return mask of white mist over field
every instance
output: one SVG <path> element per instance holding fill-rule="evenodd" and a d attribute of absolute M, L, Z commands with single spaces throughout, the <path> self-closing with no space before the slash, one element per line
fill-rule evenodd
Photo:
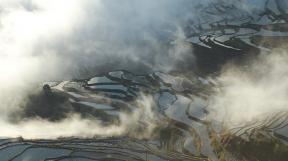
<path fill-rule="evenodd" d="M 221 85 L 219 88 L 219 92 L 214 96 L 212 96 L 211 103 L 211 108 L 217 113 L 215 118 L 229 126 L 246 123 L 257 120 L 265 119 L 265 117 L 281 112 L 288 112 L 288 55 L 286 49 L 276 49 L 268 55 L 262 55 L 245 69 L 236 67 L 232 65 L 228 65 L 224 67 L 222 75 L 218 77 L 218 80 Z"/>
<path fill-rule="evenodd" d="M 0 123 L 0 131 L 2 131 L 0 137 L 17 137 L 21 136 L 25 138 L 42 139 L 53 139 L 61 137 L 78 137 L 82 138 L 98 136 L 105 136 L 109 137 L 114 136 L 121 136 L 123 135 L 138 138 L 147 138 L 151 137 L 156 126 L 156 120 L 159 125 L 159 121 L 152 111 L 153 105 L 151 97 L 147 97 L 143 95 L 141 99 L 137 100 L 137 108 L 131 113 L 120 113 L 120 122 L 117 124 L 103 125 L 100 120 L 94 119 L 82 118 L 77 114 L 72 114 L 66 118 L 60 121 L 56 122 L 51 122 L 40 118 L 36 119 L 24 119 L 21 123 L 13 124 L 3 120 Z M 139 127 L 138 121 L 142 121 L 147 125 L 144 131 L 136 132 Z"/>
<path fill-rule="evenodd" d="M 193 60 L 193 48 L 185 42 L 186 38 L 183 29 L 187 21 L 193 19 L 199 19 L 195 6 L 202 6 L 211 2 L 210 0 L 193 1 L 187 0 L 145 0 L 139 1 L 125 0 L 0 0 L 0 103 L 0 136 L 9 137 L 21 136 L 31 138 L 56 138 L 60 136 L 70 136 L 119 135 L 127 133 L 127 129 L 133 127 L 130 122 L 136 122 L 144 113 L 150 122 L 147 137 L 154 128 L 154 118 L 150 97 L 139 100 L 144 108 L 130 116 L 123 114 L 121 118 L 122 124 L 113 126 L 103 127 L 97 121 L 80 119 L 76 114 L 60 122 L 48 122 L 44 120 L 26 120 L 19 124 L 12 124 L 7 121 L 10 113 L 17 111 L 25 99 L 28 92 L 41 82 L 52 80 L 66 80 L 77 76 L 83 69 L 87 70 L 97 68 L 106 69 L 108 64 L 110 69 L 141 68 L 141 64 L 150 69 L 168 72 L 173 69 L 177 61 L 185 59 L 188 55 Z M 216 112 L 220 121 L 224 120 L 221 115 L 225 114 L 224 119 L 233 122 L 242 122 L 265 113 L 273 112 L 277 110 L 287 110 L 288 101 L 288 75 L 287 56 L 277 50 L 276 54 L 269 55 L 251 65 L 251 71 L 242 71 L 230 66 L 225 69 L 218 79 L 224 85 L 216 96 L 212 98 L 212 107 Z M 235 1 L 226 0 L 227 4 Z M 240 7 L 250 10 L 247 6 Z"/>
<path fill-rule="evenodd" d="M 41 120 L 26 120 L 20 125 L 12 125 L 6 121 L 16 111 L 21 111 L 20 106 L 24 102 L 28 93 L 43 81 L 56 80 L 66 80 L 75 77 L 84 69 L 90 71 L 97 67 L 102 68 L 109 65 L 110 70 L 135 66 L 140 62 L 149 68 L 167 70 L 173 69 L 173 62 L 185 55 L 190 54 L 192 50 L 189 46 L 185 45 L 185 37 L 180 24 L 193 15 L 188 10 L 187 1 L 167 1 L 161 0 L 156 2 L 151 0 L 145 1 L 135 1 L 125 0 L 121 2 L 114 0 L 19 0 L 0 0 L 0 52 L 0 89 L 1 131 L 1 135 L 10 137 L 20 135 L 30 137 L 45 136 L 41 135 L 45 130 L 41 127 L 46 127 L 55 134 L 46 134 L 46 136 L 67 136 L 77 135 L 75 128 L 80 126 L 90 128 L 86 126 L 101 127 L 97 122 L 86 120 L 81 120 L 76 115 L 59 123 L 51 123 Z M 119 134 L 124 132 L 126 128 L 120 127 L 113 127 L 109 130 L 102 129 L 103 133 Z M 166 45 L 161 41 L 171 41 L 172 47 Z M 99 134 L 94 130 L 87 133 Z"/>

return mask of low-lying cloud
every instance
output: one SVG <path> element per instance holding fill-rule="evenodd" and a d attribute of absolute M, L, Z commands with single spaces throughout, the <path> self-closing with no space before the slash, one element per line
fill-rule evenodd
<path fill-rule="evenodd" d="M 58 123 L 50 123 L 44 120 L 28 120 L 18 125 L 13 125 L 7 122 L 11 114 L 15 115 L 15 111 L 21 111 L 21 106 L 30 92 L 38 86 L 40 82 L 52 80 L 68 80 L 74 78 L 81 78 L 93 75 L 99 72 L 116 69 L 134 69 L 140 72 L 150 70 L 171 70 L 176 62 L 186 55 L 191 55 L 192 50 L 191 46 L 186 44 L 184 31 L 182 29 L 184 22 L 194 14 L 185 11 L 192 8 L 186 0 L 175 1 L 169 0 L 151 1 L 138 1 L 124 0 L 120 2 L 115 0 L 28 0 L 0 0 L 0 7 L 0 75 L 0 100 L 1 120 L 3 135 L 13 136 L 20 135 L 31 137 L 38 134 L 38 130 L 42 136 L 40 127 L 46 126 L 56 133 L 51 136 L 60 136 L 56 129 L 66 128 L 73 130 L 67 134 L 78 135 L 73 131 L 74 125 L 69 126 L 68 123 L 85 125 L 90 120 L 81 120 L 76 115 Z M 120 134 L 122 127 L 115 128 L 111 133 Z M 98 125 L 96 121 L 91 126 Z M 60 134 L 66 136 L 65 132 Z"/>
<path fill-rule="evenodd" d="M 121 115 L 121 125 L 102 127 L 98 121 L 81 118 L 73 114 L 69 117 L 59 122 L 49 122 L 41 119 L 25 120 L 19 124 L 12 124 L 8 122 L 10 114 L 18 110 L 30 91 L 40 82 L 52 80 L 65 80 L 93 75 L 98 72 L 116 69 L 132 69 L 140 72 L 144 71 L 159 70 L 167 72 L 177 68 L 177 62 L 182 61 L 193 63 L 195 58 L 192 53 L 193 49 L 190 44 L 186 42 L 186 36 L 184 30 L 187 21 L 198 19 L 196 10 L 212 2 L 209 0 L 201 1 L 179 0 L 147 0 L 143 1 L 123 0 L 119 3 L 119 0 L 0 0 L 0 92 L 0 121 L 1 136 L 15 137 L 19 135 L 30 138 L 55 138 L 62 136 L 120 135 L 127 132 L 128 127 L 134 127 L 130 123 L 134 121 L 147 120 L 147 133 L 142 137 L 147 137 L 155 127 L 153 113 L 149 101 L 144 101 L 145 107 L 135 111 L 131 116 Z M 225 113 L 226 118 L 236 121 L 244 120 L 272 110 L 282 110 L 287 108 L 285 90 L 288 86 L 285 81 L 288 77 L 285 76 L 287 68 L 285 54 L 276 54 L 276 56 L 268 56 L 254 65 L 251 72 L 243 72 L 234 68 L 225 71 L 219 78 L 224 87 L 220 89 L 223 91 L 213 98 L 213 108 L 220 113 Z M 247 10 L 247 6 L 241 6 Z M 245 116 L 240 114 L 246 112 Z"/>
<path fill-rule="evenodd" d="M 216 118 L 220 121 L 230 126 L 238 124 L 246 123 L 250 121 L 263 119 L 265 115 L 272 115 L 279 112 L 288 110 L 288 63 L 287 65 L 288 57 L 286 49 L 276 49 L 269 54 L 261 54 L 258 59 L 252 61 L 253 63 L 248 66 L 237 67 L 232 65 L 227 65 L 223 70 L 223 72 L 218 79 L 219 83 L 218 91 L 216 95 L 212 96 L 210 106 L 216 113 Z"/>

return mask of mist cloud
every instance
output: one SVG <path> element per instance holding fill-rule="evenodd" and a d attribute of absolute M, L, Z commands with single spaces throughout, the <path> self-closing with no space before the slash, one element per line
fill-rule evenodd
<path fill-rule="evenodd" d="M 1 135 L 10 137 L 21 135 L 27 137 L 38 138 L 42 137 L 55 138 L 59 136 L 76 136 L 81 135 L 85 136 L 102 135 L 119 135 L 127 132 L 127 127 L 137 126 L 128 124 L 132 120 L 148 120 L 147 137 L 155 127 L 151 103 L 145 99 L 145 119 L 141 118 L 143 113 L 143 108 L 133 113 L 132 117 L 127 117 L 125 114 L 121 115 L 122 125 L 104 127 L 96 120 L 83 119 L 76 115 L 72 115 L 66 119 L 57 123 L 39 119 L 31 120 L 25 120 L 20 124 L 12 124 L 6 121 L 11 113 L 18 110 L 30 91 L 34 89 L 40 82 L 52 80 L 67 80 L 73 78 L 85 77 L 93 75 L 98 72 L 116 69 L 131 69 L 139 72 L 157 70 L 168 72 L 177 69 L 177 63 L 183 61 L 194 64 L 193 47 L 186 40 L 184 28 L 188 20 L 198 20 L 197 9 L 202 8 L 213 2 L 209 0 L 194 1 L 186 0 L 148 0 L 142 1 L 120 0 L 0 0 L 0 90 L 1 112 L 0 131 L 4 131 Z M 285 70 L 288 69 L 285 62 L 287 56 L 275 54 L 279 56 L 269 56 L 253 65 L 252 72 L 243 72 L 233 67 L 222 74 L 219 79 L 224 85 L 219 94 L 212 99 L 213 103 L 212 108 L 220 113 L 224 113 L 233 122 L 252 118 L 266 112 L 273 110 L 286 110 L 286 100 L 287 96 L 283 89 L 287 89 Z M 268 73 L 255 78 L 255 73 L 261 72 L 267 65 L 271 66 Z M 224 0 L 223 2 L 232 4 L 237 1 Z M 243 5 L 242 9 L 250 11 L 249 6 Z M 237 114 L 248 110 L 245 116 Z M 48 130 L 39 129 L 46 125 Z M 62 132 L 56 129 L 64 129 Z M 80 130 L 75 129 L 82 126 Z"/>
<path fill-rule="evenodd" d="M 72 113 L 65 118 L 59 121 L 54 121 L 52 122 L 41 118 L 37 118 L 24 119 L 17 123 L 9 123 L 11 122 L 0 120 L 0 128 L 1 132 L 0 137 L 20 137 L 38 139 L 44 138 L 49 139 L 55 139 L 61 137 L 78 137 L 82 138 L 100 136 L 100 137 L 125 136 L 129 136 L 137 138 L 148 138 L 153 136 L 153 132 L 156 127 L 161 124 L 161 120 L 155 116 L 153 111 L 154 105 L 152 97 L 143 95 L 136 102 L 134 108 L 132 112 L 119 112 L 119 123 L 112 124 L 106 125 L 100 120 L 88 118 L 84 118 L 77 114 Z"/>
<path fill-rule="evenodd" d="M 227 65 L 223 70 L 223 72 L 218 79 L 221 87 L 217 87 L 219 91 L 216 95 L 212 96 L 210 107 L 217 113 L 213 117 L 217 118 L 219 121 L 223 122 L 229 126 L 245 123 L 254 120 L 259 120 L 263 119 L 267 116 L 280 112 L 284 112 L 288 110 L 288 63 L 287 65 L 288 57 L 286 50 L 282 48 L 283 49 L 276 49 L 269 54 L 261 54 L 258 59 L 252 61 L 253 63 L 245 67 L 238 67 L 231 65 Z"/>
<path fill-rule="evenodd" d="M 1 121 L 1 136 L 15 137 L 20 136 L 31 138 L 55 138 L 61 136 L 84 136 L 102 135 L 109 136 L 127 133 L 132 128 L 136 126 L 143 113 L 152 107 L 144 108 L 151 103 L 146 101 L 142 108 L 134 111 L 128 118 L 126 113 L 120 114 L 120 125 L 112 125 L 107 127 L 101 126 L 101 121 L 85 119 L 73 114 L 60 122 L 51 122 L 40 119 L 25 120 L 17 124 L 12 124 L 7 121 L 15 111 L 21 111 L 20 107 L 28 93 L 36 87 L 42 81 L 71 79 L 81 73 L 82 69 L 91 70 L 93 75 L 94 67 L 101 67 L 109 65 L 109 70 L 113 70 L 113 64 L 118 68 L 125 68 L 128 60 L 137 63 L 141 62 L 146 66 L 151 67 L 155 64 L 161 64 L 157 67 L 164 67 L 165 64 L 160 63 L 161 57 L 168 52 L 172 55 L 172 50 L 177 50 L 178 54 L 192 52 L 189 48 L 181 49 L 180 45 L 174 45 L 180 49 L 168 48 L 161 42 L 157 27 L 163 27 L 163 36 L 171 36 L 171 39 L 175 39 L 175 33 L 169 33 L 177 30 L 176 34 L 181 32 L 180 28 L 176 29 L 178 22 L 174 22 L 176 17 L 170 18 L 176 10 L 172 11 L 172 5 L 177 3 L 171 1 L 147 2 L 122 1 L 120 5 L 118 1 L 86 0 L 59 0 L 55 1 L 41 0 L 1 0 L 0 5 L 1 10 L 0 47 L 0 69 L 1 77 L 0 81 Z M 150 117 L 153 117 L 151 111 L 145 115 L 148 124 L 147 130 L 149 135 L 154 126 Z M 156 63 L 151 61 L 153 55 L 159 59 Z M 117 66 L 115 62 L 120 59 L 122 62 Z"/>

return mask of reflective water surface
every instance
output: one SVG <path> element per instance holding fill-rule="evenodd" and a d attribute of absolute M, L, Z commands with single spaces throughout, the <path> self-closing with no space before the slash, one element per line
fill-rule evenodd
<path fill-rule="evenodd" d="M 126 117 L 133 117 L 136 110 L 139 114 L 132 124 L 128 124 L 120 134 L 114 135 L 101 135 L 101 131 L 95 136 L 76 137 L 72 136 L 55 139 L 48 139 L 4 138 L 0 140 L 0 161 L 72 161 L 113 160 L 118 161 L 125 160 L 162 161 L 166 160 L 225 161 L 288 161 L 288 111 L 282 111 L 268 114 L 260 120 L 250 121 L 244 124 L 233 127 L 227 127 L 220 121 L 213 118 L 214 111 L 209 107 L 210 103 L 209 99 L 217 90 L 219 84 L 212 79 L 220 70 L 223 64 L 229 61 L 235 61 L 241 66 L 261 53 L 269 53 L 272 49 L 286 45 L 288 41 L 288 2 L 284 0 L 268 0 L 262 10 L 251 15 L 233 4 L 213 3 L 200 12 L 204 22 L 188 22 L 185 31 L 187 41 L 192 47 L 196 58 L 197 70 L 193 69 L 193 75 L 190 71 L 189 61 L 178 65 L 180 70 L 169 73 L 161 72 L 152 72 L 145 74 L 123 70 L 114 70 L 91 77 L 66 81 L 44 82 L 42 91 L 31 94 L 28 104 L 23 105 L 23 119 L 39 118 L 53 122 L 61 121 L 72 113 L 77 114 L 82 118 L 95 119 L 103 126 L 109 127 L 113 125 L 122 126 L 124 113 Z"/>

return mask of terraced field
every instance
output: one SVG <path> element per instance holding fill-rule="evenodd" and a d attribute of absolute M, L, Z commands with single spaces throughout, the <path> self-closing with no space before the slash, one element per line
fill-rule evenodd
<path fill-rule="evenodd" d="M 221 91 L 221 84 L 216 79 L 219 75 L 224 64 L 231 62 L 237 64 L 239 68 L 250 71 L 246 65 L 261 54 L 271 54 L 276 47 L 286 50 L 288 39 L 288 2 L 284 0 L 267 0 L 263 8 L 252 14 L 242 8 L 230 3 L 215 2 L 199 11 L 199 20 L 192 20 L 187 23 L 185 30 L 187 44 L 191 45 L 196 58 L 197 68 L 190 69 L 189 60 L 179 64 L 180 70 L 169 72 L 152 71 L 146 74 L 141 74 L 124 70 L 114 70 L 107 72 L 103 72 L 92 77 L 63 81 L 45 82 L 37 89 L 29 95 L 28 102 L 22 105 L 23 112 L 20 118 L 13 120 L 15 124 L 24 120 L 39 119 L 54 123 L 64 121 L 73 114 L 80 118 L 88 120 L 89 130 L 79 127 L 78 135 L 66 134 L 56 138 L 45 138 L 45 132 L 43 138 L 28 139 L 24 137 L 0 139 L 0 161 L 112 161 L 149 161 L 164 161 L 168 160 L 193 161 L 288 161 L 288 110 L 282 110 L 264 114 L 261 119 L 257 119 L 233 126 L 228 126 L 223 122 L 213 117 L 216 111 L 211 107 L 211 99 L 215 93 Z M 97 127 L 91 124 L 91 120 L 97 122 Z M 47 133 L 50 132 L 48 127 L 42 127 L 47 129 Z M 239 113 L 240 116 L 246 113 Z"/>

